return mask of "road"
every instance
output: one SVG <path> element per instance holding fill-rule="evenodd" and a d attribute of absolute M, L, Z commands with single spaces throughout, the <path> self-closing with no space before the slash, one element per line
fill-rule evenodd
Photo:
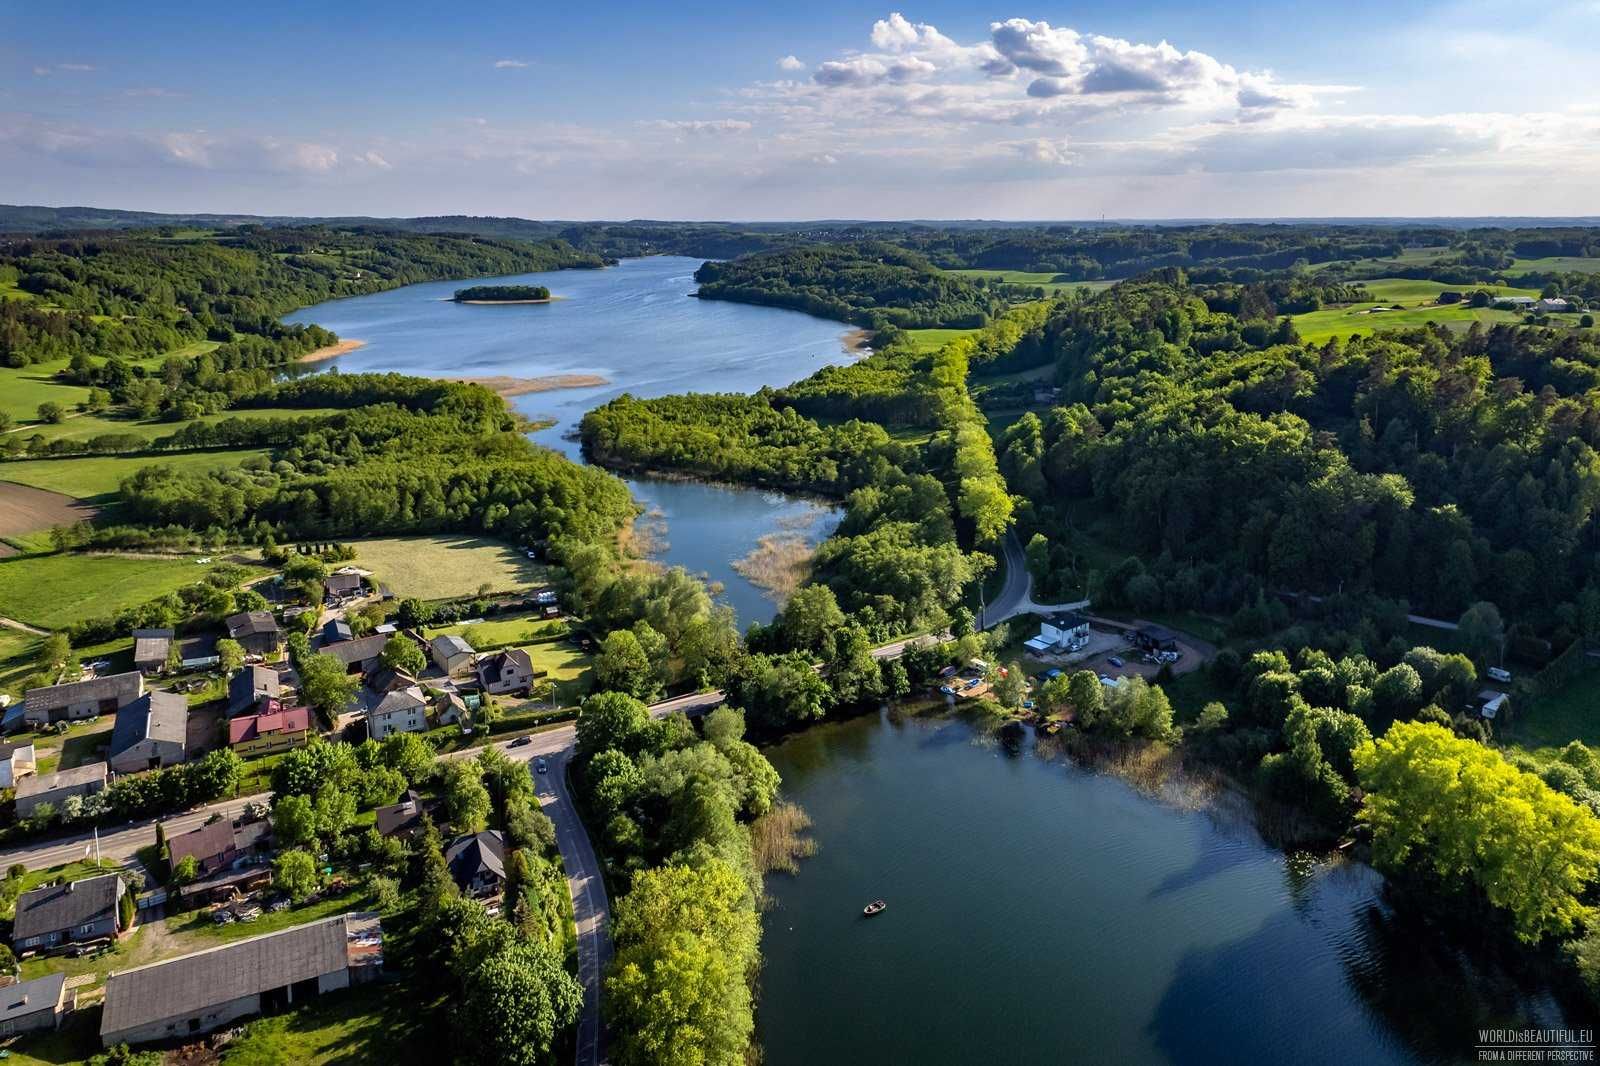
<path fill-rule="evenodd" d="M 1032 579 L 1028 569 L 1024 550 L 1013 530 L 1008 530 L 1002 541 L 1002 551 L 1005 568 L 1005 580 L 1001 590 L 985 608 L 979 621 L 979 629 L 989 629 L 1014 616 L 1031 613 L 1046 615 L 1058 612 L 1080 610 L 1089 606 L 1088 600 L 1056 604 L 1038 604 L 1031 599 Z"/>

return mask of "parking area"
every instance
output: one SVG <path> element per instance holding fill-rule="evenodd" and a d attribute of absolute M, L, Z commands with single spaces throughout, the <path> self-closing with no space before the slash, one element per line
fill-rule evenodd
<path fill-rule="evenodd" d="M 1152 681 L 1166 664 L 1174 675 L 1182 675 L 1200 668 L 1216 649 L 1187 634 L 1171 632 L 1171 647 L 1167 654 L 1176 654 L 1177 658 L 1164 664 L 1153 654 L 1146 653 L 1136 641 L 1134 634 L 1149 627 L 1147 623 L 1137 622 L 1129 624 L 1096 618 L 1092 620 L 1088 643 L 1080 651 L 1064 654 L 1030 654 L 1030 673 L 1038 673 L 1055 667 L 1069 672 L 1086 669 L 1108 677 L 1139 676 Z"/>

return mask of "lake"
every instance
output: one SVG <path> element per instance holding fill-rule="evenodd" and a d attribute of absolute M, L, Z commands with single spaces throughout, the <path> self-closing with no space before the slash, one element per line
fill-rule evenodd
<path fill-rule="evenodd" d="M 310 306 L 285 320 L 318 324 L 366 345 L 327 364 L 343 372 L 392 371 L 429 376 L 536 378 L 559 374 L 598 375 L 609 384 L 521 395 L 510 401 L 520 412 L 555 425 L 532 435 L 538 442 L 583 461 L 572 434 L 585 412 L 627 391 L 644 398 L 686 392 L 748 392 L 798 381 L 824 366 L 853 359 L 843 346 L 844 326 L 793 311 L 690 298 L 700 259 L 650 256 L 602 270 L 572 270 L 422 284 Z M 766 491 L 685 481 L 632 478 L 627 483 L 656 530 L 654 556 L 718 582 L 743 624 L 772 619 L 777 604 L 732 567 L 769 535 L 799 535 L 816 542 L 826 537 L 839 520 L 835 508 Z M 558 299 L 548 304 L 497 306 L 460 305 L 449 300 L 456 289 L 479 283 L 546 285 Z"/>
<path fill-rule="evenodd" d="M 815 727 L 768 750 L 787 795 L 809 811 L 819 848 L 794 877 L 769 875 L 758 1024 L 765 1066 L 816 1066 L 821 1063 L 1263 1063 L 1394 1064 L 1472 1061 L 1479 1027 L 1595 1026 L 1587 1008 L 1443 937 L 1386 905 L 1383 878 L 1367 866 L 1287 856 L 1263 844 L 1246 819 L 1177 808 L 1142 795 L 1120 780 L 1035 751 L 1031 733 L 1007 746 L 964 718 L 939 712 L 927 717 L 872 716 Z M 890 904 L 883 915 L 863 919 L 860 907 L 879 896 Z"/>

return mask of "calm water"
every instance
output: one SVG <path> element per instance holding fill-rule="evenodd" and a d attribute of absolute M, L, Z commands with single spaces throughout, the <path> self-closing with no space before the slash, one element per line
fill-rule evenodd
<path fill-rule="evenodd" d="M 533 438 L 580 461 L 579 446 L 569 436 L 586 411 L 625 392 L 647 397 L 694 391 L 745 392 L 792 383 L 829 364 L 846 362 L 841 325 L 791 311 L 688 298 L 700 260 L 676 256 L 626 260 L 617 268 L 539 273 L 482 281 L 547 285 L 560 299 L 547 305 L 465 306 L 448 298 L 473 280 L 419 284 L 379 294 L 329 302 L 301 310 L 287 320 L 320 324 L 347 338 L 365 340 L 366 346 L 332 362 L 343 372 L 394 371 L 424 375 L 540 377 L 556 374 L 589 374 L 607 378 L 609 385 L 523 395 L 510 402 L 528 416 L 557 423 Z M 732 569 L 732 562 L 747 555 L 764 535 L 783 532 L 821 540 L 838 521 L 832 509 L 774 493 L 696 483 L 635 479 L 628 485 L 661 530 L 659 558 L 718 581 L 743 623 L 771 620 L 776 604 Z"/>
<path fill-rule="evenodd" d="M 1246 827 L 1152 801 L 1113 778 L 1033 754 L 1031 738 L 1008 748 L 958 718 L 894 720 L 887 715 L 814 728 L 768 751 L 789 795 L 811 813 L 819 849 L 796 876 L 767 879 L 777 906 L 766 915 L 759 1026 L 767 1066 L 861 1063 L 1400 1063 L 1472 1061 L 1479 1026 L 1594 1026 L 1584 1008 L 1510 974 L 1496 960 L 1471 957 L 1384 905 L 1382 877 L 1358 864 L 1323 865 L 1270 850 Z M 878 896 L 890 903 L 884 915 L 864 920 L 859 908 Z"/>

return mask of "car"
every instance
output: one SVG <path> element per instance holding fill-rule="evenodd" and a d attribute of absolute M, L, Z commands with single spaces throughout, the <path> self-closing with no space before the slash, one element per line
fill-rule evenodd
<path fill-rule="evenodd" d="M 1112 656 L 1107 659 L 1109 665 L 1116 668 L 1121 668 L 1125 665 L 1124 660 L 1117 656 Z"/>
<path fill-rule="evenodd" d="M 956 691 L 951 685 L 943 685 L 939 687 L 939 691 L 943 694 L 950 696 L 956 695 Z"/>
<path fill-rule="evenodd" d="M 974 679 L 966 683 L 965 688 L 969 690 L 978 686 L 983 683 L 981 679 Z"/>
<path fill-rule="evenodd" d="M 1021 705 L 1024 710 L 1031 710 L 1035 709 L 1035 701 L 1031 700 L 1024 700 Z"/>
<path fill-rule="evenodd" d="M 508 747 L 516 748 L 530 745 L 533 737 L 525 735 L 517 738 L 510 743 Z"/>
<path fill-rule="evenodd" d="M 1045 671 L 1043 676 L 1045 680 L 1052 680 L 1062 675 L 1063 671 L 1059 668 L 1052 668 Z"/>
<path fill-rule="evenodd" d="M 534 765 L 537 773 L 543 774 L 547 773 L 547 763 L 543 758 L 539 758 Z"/>

